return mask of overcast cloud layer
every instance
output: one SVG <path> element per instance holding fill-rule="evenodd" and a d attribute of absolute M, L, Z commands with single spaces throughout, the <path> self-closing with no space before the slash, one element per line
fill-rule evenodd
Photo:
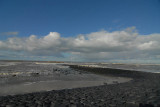
<path fill-rule="evenodd" d="M 51 32 L 47 35 L 39 38 L 38 36 L 34 35 L 32 35 L 27 38 L 20 38 L 16 37 L 8 38 L 8 40 L 4 41 L 0 41 L 0 51 L 6 52 L 7 51 L 15 53 L 18 55 L 18 53 L 22 52 L 27 55 L 38 56 L 48 56 L 61 57 L 65 58 L 66 54 L 72 57 L 76 60 L 88 61 L 92 61 L 123 60 L 154 60 L 158 58 L 160 58 L 160 34 L 140 35 L 133 26 L 124 30 L 118 31 L 109 32 L 105 31 L 105 30 L 83 35 L 83 34 L 79 35 L 75 37 L 61 37 L 59 33 L 57 32 Z"/>

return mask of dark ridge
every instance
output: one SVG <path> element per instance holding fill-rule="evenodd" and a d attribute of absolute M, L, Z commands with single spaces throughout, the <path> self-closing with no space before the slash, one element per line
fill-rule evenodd
<path fill-rule="evenodd" d="M 102 68 L 94 67 L 90 67 L 75 65 L 70 65 L 70 68 L 76 69 L 78 70 L 85 71 L 97 74 L 105 75 L 114 76 L 123 77 L 127 77 L 137 79 L 153 79 L 151 78 L 157 79 L 155 78 L 160 78 L 160 76 L 158 73 L 157 75 L 153 73 L 149 72 L 138 71 L 128 70 L 119 69 L 109 68 Z"/>

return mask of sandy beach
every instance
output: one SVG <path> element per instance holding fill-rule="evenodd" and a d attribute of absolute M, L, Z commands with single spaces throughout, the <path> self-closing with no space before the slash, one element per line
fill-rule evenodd
<path fill-rule="evenodd" d="M 119 69 L 103 68 L 97 68 L 74 65 L 70 65 L 70 69 L 83 73 L 84 72 L 86 72 L 92 75 L 103 76 L 107 78 L 108 77 L 121 78 L 132 78 L 132 80 L 123 82 L 120 83 L 116 81 L 112 81 L 112 84 L 105 83 L 101 84 L 91 85 L 83 87 L 74 87 L 65 89 L 44 91 L 38 92 L 34 92 L 26 94 L 21 94 L 10 96 L 12 95 L 5 96 L 1 96 L 0 99 L 0 103 L 2 107 L 6 107 L 6 105 L 12 107 L 22 106 L 31 107 L 29 106 L 35 107 L 39 106 L 40 107 L 67 107 L 65 106 L 74 107 L 96 107 L 98 106 L 109 107 L 159 107 L 160 105 L 160 75 L 156 73 L 145 72 L 137 71 L 123 70 Z M 76 86 L 75 84 L 79 84 L 77 83 L 73 84 Z M 53 83 L 49 83 L 50 85 Z"/>
<path fill-rule="evenodd" d="M 129 78 L 119 77 L 108 76 L 98 75 L 88 72 L 81 71 L 74 69 L 68 68 L 70 67 L 62 64 L 53 63 L 27 62 L 23 62 L 19 63 L 9 62 L 0 67 L 1 68 L 0 75 L 0 86 L 1 84 L 0 91 L 0 96 L 23 94 L 45 91 L 57 90 L 68 89 L 85 87 L 100 86 L 98 85 L 110 84 L 127 82 L 133 79 Z"/>

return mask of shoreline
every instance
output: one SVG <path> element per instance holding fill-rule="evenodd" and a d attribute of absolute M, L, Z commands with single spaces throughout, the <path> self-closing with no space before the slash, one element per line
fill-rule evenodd
<path fill-rule="evenodd" d="M 54 90 L 46 92 L 38 92 L 20 95 L 8 96 L 0 96 L 0 103 L 2 107 L 7 105 L 16 106 L 21 106 L 19 105 L 28 106 L 51 106 L 60 107 L 67 106 L 72 107 L 70 106 L 80 107 L 89 106 L 87 107 L 105 106 L 110 107 L 108 106 L 117 107 L 140 107 L 138 106 L 144 107 L 146 106 L 159 107 L 160 105 L 160 74 L 145 72 L 138 71 L 124 70 L 118 69 L 102 68 L 98 68 L 80 67 L 76 65 L 69 65 L 71 69 L 76 69 L 84 71 L 91 72 L 96 74 L 112 76 L 119 77 L 126 77 L 134 79 L 126 83 L 107 84 L 99 86 L 69 89 L 59 90 Z"/>
<path fill-rule="evenodd" d="M 75 77 L 76 78 L 69 79 L 69 78 L 74 76 L 67 76 L 67 78 L 61 79 L 38 81 L 27 82 L 15 84 L 10 84 L 4 85 L 6 84 L 1 85 L 2 87 L 0 89 L 0 96 L 14 95 L 31 93 L 45 91 L 57 90 L 70 89 L 78 88 L 89 87 L 98 86 L 106 84 L 124 83 L 125 82 L 131 81 L 133 79 L 127 78 L 118 77 L 104 76 L 98 76 L 89 74 L 84 74 L 81 76 L 84 78 L 80 78 L 80 77 L 75 75 Z M 93 76 L 94 78 L 89 77 L 89 76 Z M 85 77 L 83 77 L 83 75 L 87 76 Z M 64 77 L 59 77 L 62 78 Z M 88 80 L 87 78 L 88 76 Z"/>

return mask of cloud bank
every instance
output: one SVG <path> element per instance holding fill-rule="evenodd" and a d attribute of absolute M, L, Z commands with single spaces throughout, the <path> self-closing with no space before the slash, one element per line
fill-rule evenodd
<path fill-rule="evenodd" d="M 72 57 L 76 60 L 87 61 L 97 61 L 118 60 L 136 60 L 134 59 L 141 60 L 139 59 L 146 60 L 153 60 L 159 58 L 160 58 L 160 34 L 141 35 L 136 31 L 135 27 L 131 27 L 120 31 L 116 31 L 110 32 L 104 30 L 87 34 L 81 34 L 75 37 L 61 37 L 59 33 L 55 32 L 51 32 L 47 35 L 39 38 L 38 36 L 34 35 L 24 38 L 13 37 L 9 38 L 5 41 L 0 41 L 0 51 L 4 51 L 17 52 L 17 53 L 22 52 L 28 55 L 37 56 L 47 56 L 62 57 L 66 57 L 66 54 L 70 56 L 68 57 Z"/>

